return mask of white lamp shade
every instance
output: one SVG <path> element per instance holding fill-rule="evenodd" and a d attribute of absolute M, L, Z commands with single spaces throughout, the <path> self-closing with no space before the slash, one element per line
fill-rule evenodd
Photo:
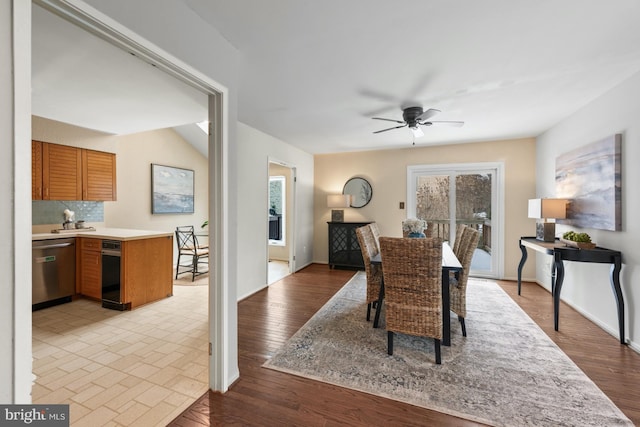
<path fill-rule="evenodd" d="M 344 194 L 332 194 L 327 196 L 327 207 L 332 208 L 347 208 L 351 206 L 351 195 L 347 194 L 343 195 Z"/>
<path fill-rule="evenodd" d="M 566 218 L 566 209 L 567 199 L 530 199 L 528 202 L 528 217 L 531 218 L 544 219 L 548 218 L 557 219 L 562 219 Z"/>

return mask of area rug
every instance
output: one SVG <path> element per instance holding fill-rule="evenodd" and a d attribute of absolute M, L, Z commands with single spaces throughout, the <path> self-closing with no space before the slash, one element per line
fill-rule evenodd
<path fill-rule="evenodd" d="M 614 426 L 634 425 L 587 376 L 571 361 L 497 284 L 491 281 L 469 279 L 466 317 L 467 337 L 462 337 L 458 322 L 452 318 L 452 347 L 442 347 L 442 365 L 435 365 L 433 340 L 396 334 L 394 342 L 394 356 L 387 355 L 387 341 L 383 320 L 378 330 L 365 320 L 365 276 L 360 271 L 283 346 L 263 365 L 268 368 L 388 398 L 478 422 L 498 426 Z"/>

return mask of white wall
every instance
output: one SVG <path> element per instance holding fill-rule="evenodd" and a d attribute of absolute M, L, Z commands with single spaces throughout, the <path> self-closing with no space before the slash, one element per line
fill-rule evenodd
<path fill-rule="evenodd" d="M 238 164 L 236 175 L 238 183 L 238 253 L 241 260 L 241 267 L 238 271 L 238 297 L 241 299 L 267 286 L 267 272 L 266 268 L 268 227 L 267 219 L 268 207 L 268 175 L 269 161 L 279 161 L 296 168 L 297 176 L 295 195 L 295 243 L 296 270 L 311 263 L 313 242 L 313 203 L 314 181 L 314 161 L 312 155 L 241 123 L 238 123 L 238 156 L 241 160 Z"/>
<path fill-rule="evenodd" d="M 109 227 L 153 230 L 174 232 L 176 226 L 193 225 L 200 232 L 200 226 L 208 217 L 208 160 L 172 129 L 161 129 L 153 131 L 117 137 L 117 172 L 118 200 L 114 202 L 105 202 L 105 225 Z M 150 167 L 152 163 L 194 170 L 194 214 L 151 214 L 151 176 Z M 177 257 L 177 250 L 174 242 L 174 264 Z"/>
<path fill-rule="evenodd" d="M 636 314 L 640 306 L 640 292 L 637 285 L 640 281 L 640 251 L 637 246 L 640 239 L 640 224 L 637 220 L 640 210 L 640 193 L 637 186 L 640 181 L 640 169 L 637 165 L 640 155 L 640 73 L 606 93 L 560 123 L 537 139 L 537 196 L 555 195 L 555 158 L 561 154 L 617 133 L 622 133 L 622 214 L 623 230 L 619 232 L 589 229 L 584 229 L 599 246 L 621 251 L 623 255 L 623 266 L 621 278 L 626 307 L 627 335 L 636 350 L 640 350 L 640 315 Z M 618 338 L 618 327 L 615 300 L 609 282 L 609 264 L 565 263 L 565 277 L 561 298 Z M 537 254 L 537 280 L 550 289 L 550 257 Z M 558 226 L 557 234 L 576 227 Z"/>

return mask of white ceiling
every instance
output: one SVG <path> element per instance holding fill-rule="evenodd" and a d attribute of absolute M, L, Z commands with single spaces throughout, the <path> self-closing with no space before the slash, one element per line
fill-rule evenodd
<path fill-rule="evenodd" d="M 126 134 L 196 123 L 207 119 L 207 96 L 145 62 L 39 7 L 33 6 L 32 56 L 32 110 L 35 115 L 113 134 Z"/>
<path fill-rule="evenodd" d="M 413 134 L 406 128 L 373 135 L 374 131 L 394 124 L 370 119 L 374 116 L 401 119 L 400 104 L 410 101 L 443 111 L 432 120 L 464 120 L 465 127 L 425 127 L 425 136 L 415 140 L 416 145 L 440 144 L 536 136 L 640 70 L 640 1 L 546 0 L 529 1 L 497 0 L 400 0 L 396 1 L 374 0 L 181 0 L 241 52 L 244 66 L 240 71 L 239 121 L 312 153 L 318 153 L 411 146 Z M 63 29 L 54 26 L 34 7 L 34 83 L 33 114 L 113 133 L 121 133 L 186 124 L 206 118 L 206 100 L 183 85 L 119 50 L 107 54 L 90 36 L 66 24 Z M 167 89 L 150 88 L 142 83 L 167 84 Z M 140 80 L 133 80 L 136 72 L 149 72 Z"/>

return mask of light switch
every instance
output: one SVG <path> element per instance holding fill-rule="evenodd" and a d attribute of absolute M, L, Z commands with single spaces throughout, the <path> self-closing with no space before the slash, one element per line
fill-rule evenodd
<path fill-rule="evenodd" d="M 404 202 L 400 202 L 399 205 L 399 209 L 403 209 L 405 208 L 405 204 Z"/>

